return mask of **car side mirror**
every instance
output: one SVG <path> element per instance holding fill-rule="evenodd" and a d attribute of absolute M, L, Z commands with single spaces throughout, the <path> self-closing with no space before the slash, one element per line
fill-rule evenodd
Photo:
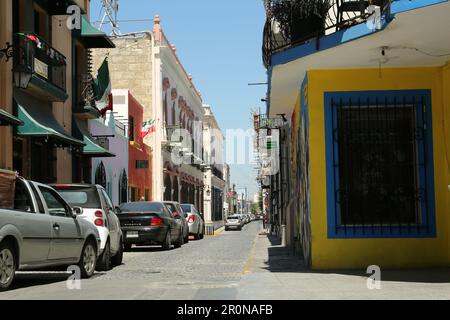
<path fill-rule="evenodd" d="M 180 217 L 180 214 L 179 213 L 175 211 L 175 212 L 172 213 L 172 216 L 177 219 L 181 218 Z"/>
<path fill-rule="evenodd" d="M 115 209 L 116 213 L 121 213 L 121 211 L 120 207 L 116 206 Z"/>

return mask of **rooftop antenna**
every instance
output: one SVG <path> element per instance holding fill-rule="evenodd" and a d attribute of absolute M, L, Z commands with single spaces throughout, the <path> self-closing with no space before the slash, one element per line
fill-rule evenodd
<path fill-rule="evenodd" d="M 100 14 L 100 16 L 103 12 L 103 17 L 100 22 L 99 25 L 99 30 L 103 30 L 102 29 L 105 24 L 109 24 L 111 26 L 112 32 L 111 30 L 111 35 L 116 36 L 121 34 L 118 22 L 118 15 L 119 7 L 118 0 L 101 0 L 102 4 L 102 8 Z"/>

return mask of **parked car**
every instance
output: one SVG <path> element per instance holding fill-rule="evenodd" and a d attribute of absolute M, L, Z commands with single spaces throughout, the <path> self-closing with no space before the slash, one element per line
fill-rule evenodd
<path fill-rule="evenodd" d="M 178 222 L 182 224 L 182 231 L 184 238 L 184 243 L 188 243 L 189 241 L 189 226 L 187 220 L 187 213 L 186 213 L 182 210 L 181 205 L 177 202 L 165 201 L 164 203 L 175 218 Z"/>
<path fill-rule="evenodd" d="M 94 274 L 100 251 L 100 236 L 96 227 L 91 223 L 77 216 L 82 213 L 83 208 L 73 208 L 52 188 L 46 185 L 26 180 L 22 178 L 16 178 L 13 205 L 6 207 L 0 208 L 0 291 L 7 290 L 14 281 L 16 271 L 27 270 L 40 270 L 51 267 L 78 265 L 82 278 L 89 278 Z"/>
<path fill-rule="evenodd" d="M 194 240 L 199 240 L 204 238 L 205 230 L 205 224 L 203 216 L 196 208 L 194 205 L 190 204 L 181 204 L 181 206 L 183 210 L 187 215 L 187 220 L 189 227 L 189 234 L 194 236 Z"/>
<path fill-rule="evenodd" d="M 225 231 L 230 231 L 228 230 L 233 229 L 241 231 L 244 225 L 244 221 L 242 219 L 239 215 L 230 215 L 226 220 L 225 227 Z"/>
<path fill-rule="evenodd" d="M 248 224 L 250 222 L 249 219 L 248 215 L 246 214 L 241 214 L 241 216 L 240 214 L 241 218 L 244 222 L 244 224 Z"/>
<path fill-rule="evenodd" d="M 110 198 L 103 187 L 98 185 L 78 184 L 58 184 L 60 185 L 52 185 L 66 201 L 72 206 L 83 208 L 83 213 L 80 217 L 94 224 L 97 228 L 99 232 L 101 240 L 100 251 L 100 257 L 96 268 L 101 271 L 107 271 L 113 266 L 117 266 L 122 264 L 123 254 L 123 237 L 119 220 L 116 214 L 116 210 Z"/>
<path fill-rule="evenodd" d="M 181 247 L 184 243 L 184 237 L 182 231 L 182 224 L 178 222 L 172 212 L 170 212 L 165 204 L 161 202 L 129 202 L 121 205 L 118 216 L 120 220 L 122 229 L 124 236 L 124 245 L 125 251 L 130 251 L 133 244 L 138 246 L 153 245 L 161 245 L 164 250 L 170 250 L 173 243 L 176 248 Z"/>

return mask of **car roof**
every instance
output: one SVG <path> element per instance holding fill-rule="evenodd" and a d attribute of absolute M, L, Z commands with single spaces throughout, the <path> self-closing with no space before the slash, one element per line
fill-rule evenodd
<path fill-rule="evenodd" d="M 81 183 L 77 184 L 65 184 L 61 183 L 63 184 L 49 184 L 54 188 L 103 188 L 102 186 L 93 184 L 85 184 Z"/>

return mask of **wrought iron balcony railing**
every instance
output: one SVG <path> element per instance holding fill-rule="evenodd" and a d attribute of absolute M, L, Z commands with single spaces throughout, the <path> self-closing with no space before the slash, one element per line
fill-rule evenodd
<path fill-rule="evenodd" d="M 309 16 L 300 16 L 299 10 L 297 6 L 304 0 L 266 0 L 266 4 L 267 18 L 263 34 L 263 62 L 266 68 L 271 65 L 271 59 L 273 54 L 314 40 L 319 46 L 319 39 L 323 36 L 331 34 L 358 24 L 367 22 L 371 19 L 379 19 L 390 10 L 391 0 L 307 0 L 310 6 L 316 6 Z"/>
<path fill-rule="evenodd" d="M 19 33 L 14 35 L 14 69 L 18 68 L 24 70 L 28 70 L 28 72 L 53 85 L 66 93 L 66 57 L 38 36 L 32 33 Z"/>

